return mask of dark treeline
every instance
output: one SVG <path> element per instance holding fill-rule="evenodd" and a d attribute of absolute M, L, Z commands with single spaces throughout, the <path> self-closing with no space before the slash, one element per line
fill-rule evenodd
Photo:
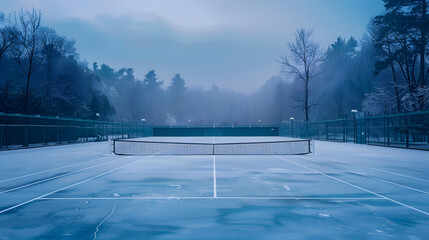
<path fill-rule="evenodd" d="M 81 60 L 72 40 L 57 34 L 55 30 L 41 25 L 41 13 L 35 10 L 18 12 L 10 15 L 0 14 L 0 112 L 34 114 L 92 119 L 136 122 L 145 119 L 150 123 L 161 124 L 188 124 L 189 119 L 194 125 L 267 124 L 276 124 L 291 117 L 305 120 L 328 119 L 349 116 L 351 109 L 378 114 L 385 114 L 426 110 L 429 102 L 429 89 L 426 84 L 429 73 L 428 41 L 429 29 L 427 0 L 402 1 L 398 0 L 383 0 L 386 8 L 385 13 L 372 19 L 368 25 L 368 32 L 358 40 L 353 37 L 347 39 L 340 37 L 327 48 L 320 46 L 313 37 L 313 30 L 298 29 L 295 34 L 295 40 L 287 45 L 287 52 L 279 60 L 282 76 L 271 77 L 258 91 L 251 94 L 242 94 L 213 86 L 209 89 L 187 87 L 185 78 L 178 74 L 167 80 L 159 80 L 155 70 L 149 71 L 143 79 L 136 79 L 133 68 L 114 69 L 105 64 L 89 64 Z"/>
<path fill-rule="evenodd" d="M 345 39 L 340 37 L 324 51 L 313 37 L 313 30 L 298 29 L 295 34 L 296 40 L 288 44 L 288 51 L 281 59 L 280 64 L 286 77 L 294 80 L 294 106 L 302 110 L 303 114 L 302 118 L 307 120 L 337 118 L 350 115 L 351 110 L 365 111 L 371 114 L 386 114 L 427 110 L 429 101 L 429 89 L 427 82 L 429 72 L 428 39 L 429 33 L 428 0 L 383 0 L 386 10 L 384 14 L 374 17 L 369 23 L 367 32 L 358 42 L 355 38 Z"/>

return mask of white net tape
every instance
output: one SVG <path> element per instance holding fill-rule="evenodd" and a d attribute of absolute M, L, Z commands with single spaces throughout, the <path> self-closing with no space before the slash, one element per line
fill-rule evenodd
<path fill-rule="evenodd" d="M 286 155 L 307 154 L 311 153 L 310 146 L 310 140 L 277 141 L 275 142 L 257 142 L 235 143 L 222 143 L 218 144 L 200 143 L 163 142 L 140 141 L 126 140 L 114 140 L 113 145 L 113 153 L 123 155 L 193 155 Z"/>

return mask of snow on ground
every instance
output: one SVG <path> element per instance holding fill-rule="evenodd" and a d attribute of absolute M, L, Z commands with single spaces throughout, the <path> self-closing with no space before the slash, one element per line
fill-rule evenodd
<path fill-rule="evenodd" d="M 107 155 L 108 142 L 80 144 L 0 152 L 0 239 L 41 239 L 46 238 L 85 239 L 252 239 L 425 239 L 429 234 L 429 153 L 423 151 L 317 141 L 316 146 L 316 155 L 210 156 L 123 156 Z M 203 141 L 224 142 L 233 138 L 208 138 Z M 199 139 L 176 138 L 172 140 L 193 142 Z M 235 138 L 240 141 L 254 141 L 249 138 Z M 257 138 L 261 140 L 273 140 L 266 138 Z"/>

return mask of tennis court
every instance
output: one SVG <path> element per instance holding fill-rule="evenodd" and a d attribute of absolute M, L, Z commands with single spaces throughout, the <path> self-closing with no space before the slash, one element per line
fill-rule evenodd
<path fill-rule="evenodd" d="M 425 151 L 316 141 L 316 154 L 290 155 L 283 154 L 243 155 L 239 154 L 175 155 L 142 154 L 112 155 L 107 142 L 79 144 L 0 152 L 0 239 L 118 239 L 122 238 L 135 239 L 426 239 L 429 234 L 429 153 Z M 172 142 L 214 144 L 292 141 L 297 139 L 278 137 L 152 137 L 143 139 L 154 142 Z"/>

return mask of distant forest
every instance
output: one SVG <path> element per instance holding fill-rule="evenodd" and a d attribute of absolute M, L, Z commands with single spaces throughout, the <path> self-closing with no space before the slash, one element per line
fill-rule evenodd
<path fill-rule="evenodd" d="M 368 25 L 366 34 L 358 39 L 353 37 L 346 39 L 340 36 L 329 46 L 321 46 L 313 36 L 317 29 L 296 29 L 295 40 L 286 45 L 288 50 L 284 53 L 278 52 L 279 76 L 272 77 L 257 91 L 251 94 L 242 94 L 214 86 L 210 89 L 187 87 L 185 77 L 178 73 L 170 79 L 159 80 L 155 70 L 149 71 L 143 79 L 136 79 L 133 68 L 113 69 L 106 64 L 90 63 L 81 60 L 75 48 L 75 42 L 56 33 L 54 29 L 41 25 L 42 13 L 36 9 L 24 10 L 14 13 L 0 13 L 0 112 L 44 115 L 99 120 L 134 122 L 144 119 L 153 124 L 187 124 L 189 120 L 196 125 L 220 125 L 261 123 L 266 124 L 277 124 L 292 117 L 303 120 L 316 120 L 348 117 L 352 108 L 375 115 L 428 110 L 429 102 L 429 89 L 427 82 L 429 75 L 429 26 L 427 0 L 404 1 L 400 0 L 384 0 L 386 13 L 372 18 Z M 242 84 L 247 84 L 244 78 Z"/>

